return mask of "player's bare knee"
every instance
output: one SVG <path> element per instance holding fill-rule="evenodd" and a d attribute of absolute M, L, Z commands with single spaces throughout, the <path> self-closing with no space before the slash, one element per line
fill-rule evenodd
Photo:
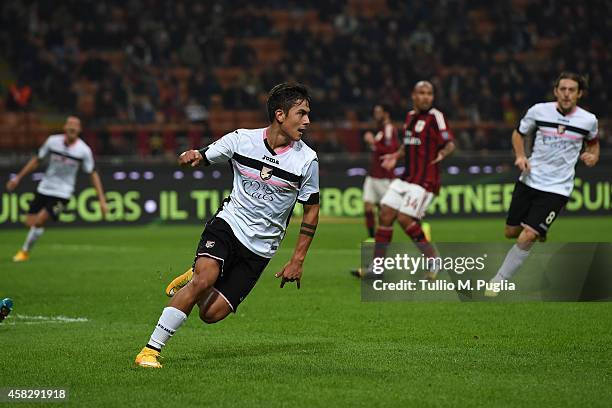
<path fill-rule="evenodd" d="M 528 249 L 531 245 L 537 241 L 539 237 L 538 233 L 528 228 L 525 228 L 520 234 L 517 239 L 517 244 L 524 249 Z"/>
<path fill-rule="evenodd" d="M 199 316 L 202 321 L 207 324 L 213 324 L 222 320 L 231 312 L 231 309 L 227 306 L 214 301 L 213 303 L 206 306 L 208 307 L 200 308 Z"/>
<path fill-rule="evenodd" d="M 506 225 L 504 232 L 505 237 L 510 239 L 511 238 L 517 238 L 520 234 L 522 230 L 522 228 L 517 226 L 510 226 Z"/>
<path fill-rule="evenodd" d="M 200 313 L 200 318 L 204 323 L 209 324 L 213 324 L 218 322 L 222 320 L 226 316 L 222 316 L 218 314 L 209 314 L 205 312 L 206 313 Z"/>

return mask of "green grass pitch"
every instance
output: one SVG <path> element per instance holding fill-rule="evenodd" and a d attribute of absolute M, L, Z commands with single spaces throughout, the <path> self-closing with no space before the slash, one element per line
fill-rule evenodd
<path fill-rule="evenodd" d="M 162 370 L 142 369 L 133 364 L 134 357 L 145 344 L 167 300 L 162 291 L 169 280 L 190 265 L 202 226 L 166 226 L 79 228 L 49 227 L 26 264 L 14 264 L 9 260 L 25 238 L 26 229 L 0 232 L 0 297 L 11 296 L 15 302 L 14 316 L 0 325 L 0 387 L 68 387 L 70 406 L 159 406 L 272 407 L 389 406 L 442 407 L 495 406 L 609 406 L 612 396 L 612 303 L 476 303 L 360 302 L 360 283 L 346 273 L 359 263 L 359 242 L 365 231 L 360 220 L 322 220 L 305 266 L 301 291 L 291 284 L 281 290 L 273 275 L 289 258 L 298 228 L 293 224 L 285 242 L 238 313 L 215 325 L 203 325 L 195 312 L 164 349 Z M 503 219 L 431 220 L 435 241 L 502 241 Z M 579 218 L 561 217 L 551 230 L 551 241 L 612 241 L 612 219 L 608 217 Z M 82 322 L 35 320 L 35 316 L 85 318 Z M 406 240 L 399 230 L 394 237 Z"/>

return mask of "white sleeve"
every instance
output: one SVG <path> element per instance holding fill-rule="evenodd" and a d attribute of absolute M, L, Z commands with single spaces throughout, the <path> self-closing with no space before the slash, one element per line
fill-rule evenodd
<path fill-rule="evenodd" d="M 95 167 L 95 164 L 92 152 L 89 148 L 83 160 L 82 164 L 82 168 L 85 173 L 90 174 L 92 173 Z"/>
<path fill-rule="evenodd" d="M 392 124 L 387 124 L 384 129 L 384 144 L 388 146 L 393 144 L 394 129 Z"/>
<path fill-rule="evenodd" d="M 38 154 L 38 158 L 42 160 L 43 159 L 48 155 L 49 151 L 49 148 L 50 136 L 45 142 L 39 149 Z"/>
<path fill-rule="evenodd" d="M 535 110 L 536 108 L 535 105 L 529 109 L 525 115 L 521 120 L 517 130 L 520 134 L 524 136 L 532 133 L 536 129 Z"/>
<path fill-rule="evenodd" d="M 201 150 L 200 151 L 205 159 L 206 165 L 223 162 L 225 162 L 232 158 L 233 154 L 237 151 L 239 140 L 238 130 L 225 135 L 210 145 Z"/>
<path fill-rule="evenodd" d="M 589 133 L 586 138 L 587 140 L 591 141 L 596 139 L 598 134 L 598 122 L 597 118 L 594 118 L 593 124 L 589 130 Z"/>
<path fill-rule="evenodd" d="M 302 179 L 298 195 L 298 201 L 302 204 L 306 204 L 310 205 L 319 203 L 319 162 L 316 158 L 310 162 Z"/>

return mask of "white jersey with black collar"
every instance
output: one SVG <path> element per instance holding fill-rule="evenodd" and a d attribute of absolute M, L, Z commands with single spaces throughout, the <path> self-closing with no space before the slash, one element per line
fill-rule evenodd
<path fill-rule="evenodd" d="M 229 224 L 239 241 L 255 254 L 268 258 L 273 256 L 285 234 L 290 217 L 296 201 L 305 204 L 319 204 L 319 174 L 318 159 L 316 153 L 302 141 L 293 142 L 284 148 L 276 151 L 272 150 L 267 141 L 267 128 L 260 129 L 239 129 L 224 136 L 206 148 L 202 150 L 206 164 L 210 164 L 230 161 L 233 172 L 233 188 L 229 198 L 224 203 L 217 215 Z"/>
<path fill-rule="evenodd" d="M 37 192 L 44 195 L 66 199 L 70 199 L 75 187 L 78 170 L 82 168 L 84 172 L 91 173 L 94 169 L 94 161 L 92 152 L 90 148 L 82 139 L 78 138 L 70 145 L 65 144 L 65 134 L 59 134 L 57 135 L 51 135 L 40 148 L 37 156 L 41 160 L 49 157 L 49 163 L 45 173 L 37 188 Z"/>
<path fill-rule="evenodd" d="M 558 108 L 556 102 L 534 104 L 520 121 L 517 131 L 522 135 L 535 133 L 533 151 L 529 159 L 531 170 L 521 174 L 520 181 L 535 189 L 558 194 L 569 197 L 574 187 L 575 166 L 584 142 L 593 143 L 597 140 L 598 122 L 595 115 L 579 107 L 566 114 L 562 113 Z"/>

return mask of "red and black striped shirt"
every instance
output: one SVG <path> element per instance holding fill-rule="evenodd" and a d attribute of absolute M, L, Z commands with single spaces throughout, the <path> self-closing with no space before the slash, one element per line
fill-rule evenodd
<path fill-rule="evenodd" d="M 431 107 L 428 111 L 422 112 L 410 111 L 407 115 L 404 127 L 405 170 L 403 179 L 410 183 L 417 184 L 436 195 L 439 191 L 440 185 L 440 176 L 439 163 L 431 164 L 439 152 L 448 142 L 453 140 L 453 136 L 441 111 Z"/>
<path fill-rule="evenodd" d="M 370 176 L 375 178 L 392 179 L 396 177 L 393 170 L 387 170 L 382 167 L 381 162 L 381 158 L 383 155 L 396 152 L 400 146 L 397 129 L 393 125 L 392 123 L 388 123 L 379 129 L 374 138 L 375 142 L 372 153 L 369 174 Z"/>

